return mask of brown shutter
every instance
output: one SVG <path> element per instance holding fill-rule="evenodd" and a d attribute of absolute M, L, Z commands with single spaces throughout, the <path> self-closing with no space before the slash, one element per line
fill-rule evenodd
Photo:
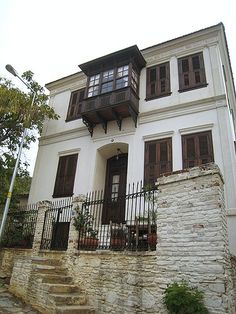
<path fill-rule="evenodd" d="M 78 154 L 72 154 L 74 155 L 63 156 L 59 158 L 59 160 L 56 178 L 54 190 L 53 197 L 59 197 L 72 196 L 73 194 L 74 181 L 76 169 Z"/>
<path fill-rule="evenodd" d="M 204 63 L 203 54 L 202 52 L 193 55 L 178 59 L 179 82 L 179 87 L 180 91 L 203 86 L 206 84 L 205 70 Z"/>
<path fill-rule="evenodd" d="M 206 131 L 208 132 L 204 132 L 193 134 L 182 136 L 182 144 L 183 164 L 183 168 L 189 168 L 214 161 L 213 151 L 212 138 L 211 131 Z"/>
<path fill-rule="evenodd" d="M 170 79 L 169 66 L 169 62 L 166 63 L 162 64 L 161 64 L 151 68 L 147 68 L 147 79 L 146 94 L 146 98 L 152 98 L 164 95 L 170 92 Z"/>
<path fill-rule="evenodd" d="M 69 121 L 80 118 L 81 116 L 81 110 L 82 102 L 84 98 L 85 89 L 81 89 L 83 90 L 78 90 L 74 92 L 71 93 L 70 101 L 68 109 L 67 116 L 66 120 Z"/>
<path fill-rule="evenodd" d="M 144 183 L 146 184 L 150 184 L 154 185 L 156 181 L 156 180 L 161 174 L 172 171 L 172 139 L 170 138 L 166 138 L 168 139 L 164 139 L 148 142 L 145 143 L 145 150 L 144 173 Z"/>

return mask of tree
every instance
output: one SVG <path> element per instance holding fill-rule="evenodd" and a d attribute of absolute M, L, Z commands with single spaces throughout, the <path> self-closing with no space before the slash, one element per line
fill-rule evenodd
<path fill-rule="evenodd" d="M 48 98 L 43 89 L 37 82 L 33 80 L 33 74 L 30 70 L 26 72 L 21 76 L 36 93 L 35 101 L 32 107 L 31 104 L 33 95 L 32 91 L 26 93 L 15 87 L 12 82 L 4 78 L 0 78 L 0 175 L 1 179 L 0 188 L 0 205 L 5 198 L 14 166 L 17 150 L 23 134 L 24 128 L 28 129 L 24 144 L 25 148 L 29 149 L 30 143 L 36 141 L 37 135 L 42 132 L 43 122 L 47 119 L 58 119 L 59 117 L 51 107 L 47 104 Z M 18 171 L 16 183 L 21 179 L 29 177 L 27 170 L 27 163 L 21 163 Z"/>

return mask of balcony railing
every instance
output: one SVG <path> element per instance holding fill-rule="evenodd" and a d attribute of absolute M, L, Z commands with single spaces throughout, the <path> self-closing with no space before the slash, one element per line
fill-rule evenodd
<path fill-rule="evenodd" d="M 139 114 L 139 99 L 138 97 L 131 87 L 124 87 L 126 88 L 119 89 L 109 93 L 103 94 L 83 100 L 81 109 L 81 113 L 83 121 L 86 124 L 92 136 L 94 127 L 98 124 L 102 124 L 102 126 L 106 134 L 107 128 L 107 121 L 116 121 L 120 130 L 121 128 L 122 119 L 129 117 L 133 119 L 136 127 L 138 112 Z"/>
<path fill-rule="evenodd" d="M 155 250 L 157 241 L 156 214 L 156 200 L 158 191 L 154 188 L 150 189 L 142 187 L 142 183 L 129 186 L 127 195 L 122 196 L 108 200 L 103 197 L 103 192 L 95 192 L 88 195 L 82 207 L 77 214 L 80 223 L 78 245 L 78 250 L 97 250 L 95 249 L 121 251 L 125 250 L 138 251 L 142 251 Z M 119 211 L 120 215 L 113 215 L 111 211 Z M 115 222 L 111 219 L 115 216 Z M 109 223 L 103 223 L 103 221 L 109 221 Z M 104 218 L 104 214 L 109 216 Z"/>

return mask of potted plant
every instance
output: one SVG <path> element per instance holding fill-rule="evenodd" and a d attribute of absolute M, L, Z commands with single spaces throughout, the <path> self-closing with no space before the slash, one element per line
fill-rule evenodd
<path fill-rule="evenodd" d="M 125 232 L 122 226 L 115 226 L 111 228 L 111 240 L 110 245 L 111 249 L 116 250 L 120 250 L 125 248 L 126 241 Z"/>
<path fill-rule="evenodd" d="M 94 222 L 94 218 L 89 212 L 88 208 L 80 209 L 80 207 L 76 207 L 75 209 L 76 215 L 74 218 L 74 222 L 73 224 L 78 232 L 79 232 L 79 248 L 95 250 L 97 248 L 98 244 L 98 240 L 97 235 L 98 235 L 98 231 L 93 228 Z"/>

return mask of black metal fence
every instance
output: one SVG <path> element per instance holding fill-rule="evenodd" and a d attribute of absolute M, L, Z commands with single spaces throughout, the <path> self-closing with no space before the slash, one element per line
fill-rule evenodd
<path fill-rule="evenodd" d="M 123 195 L 108 199 L 104 197 L 103 192 L 95 192 L 88 194 L 82 208 L 77 209 L 77 214 L 75 219 L 79 233 L 78 250 L 91 250 L 102 249 L 121 250 L 142 251 L 155 250 L 157 241 L 157 236 L 156 223 L 157 215 L 156 200 L 158 192 L 156 188 L 150 187 L 143 187 L 142 182 L 135 184 L 129 185 L 127 195 Z"/>
<path fill-rule="evenodd" d="M 26 207 L 22 207 L 18 210 L 10 211 L 8 214 L 5 228 L 3 238 L 1 244 L 2 247 L 17 248 L 32 248 L 37 218 L 38 212 L 38 208 L 37 204 L 33 204 Z"/>
<path fill-rule="evenodd" d="M 66 250 L 68 245 L 68 241 L 70 224 L 72 215 L 72 198 L 67 198 L 69 199 L 64 199 L 59 201 L 50 203 L 49 208 L 46 212 L 45 215 L 41 244 L 41 249 L 49 250 Z"/>

